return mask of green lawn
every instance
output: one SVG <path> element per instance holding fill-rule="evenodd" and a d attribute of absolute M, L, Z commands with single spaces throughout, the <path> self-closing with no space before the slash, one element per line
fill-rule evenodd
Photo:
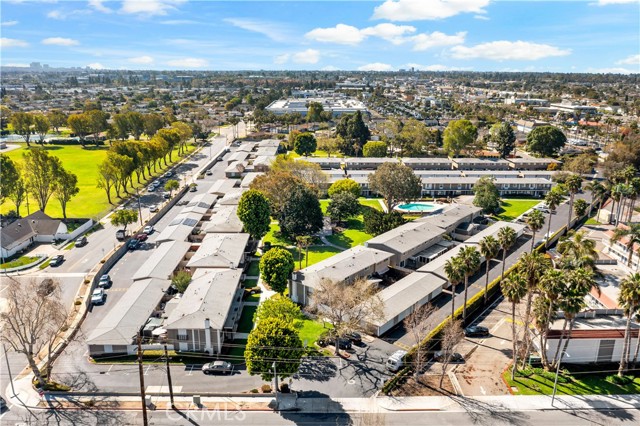
<path fill-rule="evenodd" d="M 254 315 L 257 309 L 257 306 L 245 306 L 242 311 L 240 319 L 238 323 L 238 327 L 237 331 L 241 333 L 248 333 L 252 330 L 254 322 L 253 321 Z"/>
<path fill-rule="evenodd" d="M 336 245 L 346 248 L 350 248 L 359 245 L 373 237 L 364 231 L 363 215 L 358 216 L 358 217 L 348 220 L 345 227 L 346 229 L 342 232 L 327 236 L 327 240 Z"/>
<path fill-rule="evenodd" d="M 256 293 L 249 295 L 245 300 L 245 302 L 259 302 L 260 300 L 260 293 Z"/>
<path fill-rule="evenodd" d="M 277 222 L 271 222 L 270 229 L 266 236 L 263 238 L 263 242 L 269 242 L 273 245 L 288 246 L 293 244 L 287 240 L 280 235 L 280 228 Z"/>
<path fill-rule="evenodd" d="M 259 261 L 252 261 L 249 266 L 246 273 L 247 276 L 258 276 L 260 271 L 259 265 Z"/>
<path fill-rule="evenodd" d="M 333 328 L 331 324 L 313 320 L 307 319 L 295 321 L 295 326 L 298 330 L 301 341 L 308 346 L 312 345 L 325 330 Z"/>
<path fill-rule="evenodd" d="M 308 263 L 305 258 L 305 251 L 303 250 L 301 255 L 302 261 L 302 268 L 305 268 L 306 266 L 310 266 L 334 255 L 342 251 L 338 249 L 330 246 L 310 246 L 308 252 Z M 290 250 L 294 257 L 295 263 L 295 268 L 298 269 L 300 265 L 300 259 L 298 256 L 298 250 L 293 248 L 288 250 Z"/>
<path fill-rule="evenodd" d="M 227 348 L 226 353 L 226 359 L 230 362 L 234 364 L 245 364 L 244 352 L 246 347 L 247 341 L 246 339 L 234 339 L 231 343 Z"/>
<path fill-rule="evenodd" d="M 60 159 L 65 169 L 77 175 L 78 179 L 79 194 L 70 200 L 67 207 L 67 216 L 71 218 L 94 218 L 104 215 L 111 207 L 107 201 L 106 193 L 102 189 L 96 188 L 97 172 L 98 165 L 105 159 L 109 146 L 88 146 L 83 149 L 81 145 L 45 145 L 45 149 L 52 155 Z M 46 208 L 46 213 L 55 218 L 62 217 L 62 211 L 58 201 L 52 196 Z M 18 162 L 23 162 L 23 153 L 27 149 L 25 144 L 19 144 L 23 147 L 3 154 Z M 0 207 L 0 213 L 4 214 L 15 209 L 15 205 L 10 200 L 6 200 Z M 37 210 L 37 202 L 31 197 L 29 201 L 31 214 Z M 21 205 L 21 215 L 25 216 L 27 212 L 26 202 Z M 174 152 L 173 157 L 175 163 L 181 158 Z M 188 145 L 187 149 L 191 152 L 195 147 Z M 116 202 L 115 194 L 112 194 L 112 201 Z M 164 173 L 163 169 L 158 169 L 158 174 Z M 138 187 L 146 186 L 143 181 Z"/>
<path fill-rule="evenodd" d="M 640 377 L 636 377 L 634 381 L 627 385 L 622 386 L 611 383 L 606 380 L 606 374 L 584 374 L 577 372 L 569 375 L 560 374 L 557 389 L 557 395 L 583 395 L 596 394 L 601 395 L 624 394 L 636 394 L 640 393 Z M 509 386 L 517 388 L 516 395 L 548 395 L 552 394 L 555 376 L 554 372 L 547 372 L 542 375 L 537 374 L 533 374 L 528 377 L 522 377 L 517 375 L 515 381 L 511 381 L 511 372 L 508 370 L 503 373 L 503 377 Z"/>
<path fill-rule="evenodd" d="M 507 221 L 511 221 L 515 219 L 522 214 L 536 205 L 542 201 L 538 199 L 502 199 L 501 205 L 501 209 L 496 217 L 500 220 Z"/>
<path fill-rule="evenodd" d="M 595 217 L 591 217 L 593 218 L 589 218 L 585 223 L 585 225 L 601 225 L 601 223 L 596 220 Z"/>
<path fill-rule="evenodd" d="M 0 264 L 0 269 L 6 269 L 13 268 L 30 264 L 37 261 L 40 257 L 30 256 L 22 256 L 18 258 L 5 263 Z"/>
<path fill-rule="evenodd" d="M 359 202 L 361 205 L 370 207 L 375 209 L 379 211 L 383 210 L 381 205 L 379 199 L 359 198 Z"/>
<path fill-rule="evenodd" d="M 252 288 L 256 286 L 257 286 L 258 280 L 256 279 L 245 279 L 244 282 L 244 287 L 247 288 Z"/>

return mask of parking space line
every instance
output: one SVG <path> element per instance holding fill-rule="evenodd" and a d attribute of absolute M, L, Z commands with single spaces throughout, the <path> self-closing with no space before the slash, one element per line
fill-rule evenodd
<path fill-rule="evenodd" d="M 144 375 L 148 375 L 149 371 L 150 370 L 152 366 L 150 364 L 146 369 L 144 373 Z"/>

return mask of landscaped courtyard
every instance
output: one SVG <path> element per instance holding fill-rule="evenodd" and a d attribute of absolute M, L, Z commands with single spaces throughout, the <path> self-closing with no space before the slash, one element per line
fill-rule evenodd
<path fill-rule="evenodd" d="M 541 199 L 515 199 L 503 198 L 501 202 L 501 209 L 496 216 L 499 220 L 507 221 L 511 221 L 515 219 L 521 215 L 541 202 Z"/>

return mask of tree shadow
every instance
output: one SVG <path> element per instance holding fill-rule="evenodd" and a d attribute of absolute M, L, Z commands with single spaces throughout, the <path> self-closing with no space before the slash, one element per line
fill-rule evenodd
<path fill-rule="evenodd" d="M 318 357 L 308 357 L 303 359 L 297 372 L 293 377 L 296 379 L 300 378 L 312 381 L 328 381 L 335 377 L 338 370 L 338 368 L 330 358 L 320 356 Z"/>
<path fill-rule="evenodd" d="M 556 399 L 555 407 L 561 411 L 583 420 L 604 426 L 610 424 L 611 419 L 622 421 L 633 421 L 636 417 L 628 410 L 638 410 L 634 405 L 638 401 L 634 400 L 630 401 L 629 409 L 623 409 L 615 407 L 602 407 L 607 403 L 600 400 L 595 401 L 587 396 L 579 395 L 575 395 L 570 398 L 566 398 Z M 603 418 L 601 423 L 597 423 L 592 412 L 586 412 L 583 404 L 574 403 L 573 399 L 585 402 Z M 620 398 L 624 400 L 624 395 L 616 396 L 616 400 Z"/>
<path fill-rule="evenodd" d="M 526 424 L 530 416 L 522 412 L 513 411 L 501 404 L 497 403 L 489 403 L 456 395 L 450 395 L 450 398 L 463 408 L 471 420 L 474 424 L 489 425 L 495 425 L 497 423 L 512 425 Z"/>
<path fill-rule="evenodd" d="M 305 391 L 303 392 L 298 392 L 296 396 L 287 396 L 284 398 L 295 398 L 295 404 L 287 403 L 286 409 L 275 410 L 281 414 L 282 418 L 299 425 L 316 424 L 339 425 L 356 425 L 353 420 L 350 414 L 344 411 L 342 404 L 333 400 L 326 394 L 316 391 Z M 271 403 L 271 407 L 275 409 L 275 400 Z M 281 407 L 285 404 L 280 403 Z M 360 425 L 365 423 L 356 423 Z M 375 426 L 375 424 L 370 425 Z"/>

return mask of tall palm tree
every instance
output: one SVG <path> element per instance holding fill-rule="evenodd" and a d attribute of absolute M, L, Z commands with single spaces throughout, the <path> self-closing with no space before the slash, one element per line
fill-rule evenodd
<path fill-rule="evenodd" d="M 479 268 L 481 263 L 481 253 L 473 246 L 469 245 L 462 248 L 458 255 L 463 263 L 464 283 L 464 293 L 463 316 L 463 322 L 466 321 L 466 309 L 468 294 L 468 284 L 469 278 L 475 274 Z"/>
<path fill-rule="evenodd" d="M 640 178 L 634 176 L 629 184 L 629 191 L 630 205 L 628 211 L 627 221 L 631 221 L 633 214 L 636 200 L 640 194 Z"/>
<path fill-rule="evenodd" d="M 589 211 L 589 216 L 591 215 L 594 202 L 598 199 L 598 213 L 595 217 L 599 217 L 599 212 L 601 205 L 604 200 L 604 196 L 607 191 L 605 186 L 601 182 L 596 180 L 592 180 L 584 186 L 591 194 L 591 199 Z"/>
<path fill-rule="evenodd" d="M 618 205 L 615 211 L 612 207 L 612 214 L 614 218 L 614 224 L 618 224 L 619 220 L 621 207 L 624 203 L 624 198 L 626 191 L 626 185 L 622 183 L 618 183 L 612 187 L 611 191 L 611 195 L 615 202 L 616 200 Z"/>
<path fill-rule="evenodd" d="M 549 328 L 553 313 L 557 306 L 557 302 L 562 292 L 567 280 L 566 271 L 554 269 L 548 269 L 541 278 L 538 284 L 538 288 L 540 295 L 536 302 L 540 299 L 545 299 L 546 301 L 544 312 L 540 312 L 538 317 L 545 315 L 541 318 L 537 319 L 536 324 L 539 328 L 540 334 L 540 348 L 546 348 Z M 542 350 L 541 353 L 542 363 L 545 368 L 548 368 L 549 363 L 546 355 L 546 351 Z"/>
<path fill-rule="evenodd" d="M 589 239 L 584 231 L 571 231 L 568 235 L 559 242 L 557 248 L 557 252 L 561 255 L 560 262 L 561 269 L 573 269 L 581 267 L 588 269 L 595 272 L 596 270 L 595 262 L 598 258 L 598 253 L 596 249 L 596 244 L 594 240 Z"/>
<path fill-rule="evenodd" d="M 640 224 L 636 223 L 631 223 L 626 226 L 616 228 L 610 242 L 617 242 L 625 238 L 624 246 L 626 247 L 628 259 L 627 260 L 627 267 L 631 268 L 634 250 L 633 249 L 636 244 L 640 244 Z"/>
<path fill-rule="evenodd" d="M 628 366 L 629 360 L 631 319 L 636 312 L 640 310 L 640 273 L 635 273 L 624 279 L 620 285 L 620 291 L 618 299 L 618 303 L 622 307 L 627 318 L 625 330 L 623 349 L 619 366 L 618 375 L 622 377 Z"/>
<path fill-rule="evenodd" d="M 480 250 L 481 255 L 485 258 L 486 265 L 485 276 L 485 287 L 484 300 L 486 304 L 488 297 L 488 290 L 489 274 L 490 264 L 491 260 L 496 257 L 500 249 L 500 244 L 496 238 L 490 235 L 489 235 L 480 240 L 479 244 Z"/>
<path fill-rule="evenodd" d="M 550 230 L 553 214 L 554 216 L 557 206 L 562 202 L 564 198 L 564 194 L 560 187 L 555 187 L 545 195 L 545 202 L 549 209 L 549 217 L 548 224 L 547 235 L 545 239 L 545 247 L 549 248 L 548 247 L 550 238 Z"/>
<path fill-rule="evenodd" d="M 513 365 L 511 375 L 511 379 L 514 380 L 517 367 L 517 340 L 518 342 L 515 314 L 516 306 L 526 294 L 527 290 L 527 284 L 525 279 L 520 273 L 513 273 L 508 277 L 501 281 L 502 294 L 511 302 L 512 330 L 512 351 Z"/>
<path fill-rule="evenodd" d="M 545 220 L 544 214 L 539 210 L 533 210 L 527 218 L 526 222 L 528 226 L 532 232 L 531 251 L 533 251 L 535 242 L 535 237 L 537 232 L 544 226 Z"/>
<path fill-rule="evenodd" d="M 500 246 L 502 250 L 502 264 L 501 281 L 504 277 L 505 265 L 505 261 L 508 250 L 514 245 L 517 238 L 516 231 L 515 233 L 514 229 L 508 226 L 506 226 L 499 229 L 498 234 L 498 239 Z"/>
<path fill-rule="evenodd" d="M 452 307 L 451 320 L 455 319 L 454 318 L 455 310 L 455 305 L 456 287 L 460 282 L 464 280 L 464 265 L 461 259 L 456 256 L 446 261 L 444 267 L 444 271 L 451 285 L 452 299 L 451 303 Z"/>
<path fill-rule="evenodd" d="M 569 212 L 567 224 L 567 230 L 569 230 L 573 212 L 573 205 L 575 194 L 579 192 L 581 188 L 583 180 L 581 176 L 577 175 L 572 175 L 567 178 L 565 185 L 567 190 L 569 194 Z"/>

